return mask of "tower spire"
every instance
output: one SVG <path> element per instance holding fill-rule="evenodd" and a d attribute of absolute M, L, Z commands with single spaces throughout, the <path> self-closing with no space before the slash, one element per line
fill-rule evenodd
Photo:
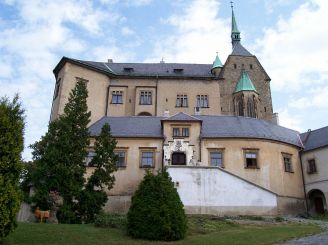
<path fill-rule="evenodd" d="M 231 32 L 232 45 L 234 46 L 238 41 L 239 43 L 241 39 L 240 36 L 240 31 L 238 29 L 237 24 L 234 13 L 233 7 L 233 3 L 231 0 L 230 4 L 231 2 L 232 15 Z"/>

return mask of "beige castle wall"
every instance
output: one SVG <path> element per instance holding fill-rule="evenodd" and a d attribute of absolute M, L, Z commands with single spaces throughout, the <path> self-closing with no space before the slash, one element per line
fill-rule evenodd
<path fill-rule="evenodd" d="M 220 91 L 218 82 L 215 80 L 203 81 L 205 80 L 177 80 L 161 79 L 158 85 L 158 92 L 157 115 L 162 116 L 165 110 L 169 110 L 171 116 L 177 113 L 182 112 L 192 115 L 194 114 L 194 108 L 198 104 L 196 99 L 197 95 L 208 95 L 209 108 L 201 108 L 201 115 L 220 115 Z M 176 99 L 178 94 L 184 94 L 188 96 L 188 107 L 176 107 Z"/>
<path fill-rule="evenodd" d="M 256 184 L 273 192 L 280 196 L 284 196 L 304 199 L 303 183 L 302 178 L 301 166 L 298 153 L 298 148 L 290 145 L 272 141 L 247 139 L 202 139 L 202 164 L 209 164 L 209 156 L 208 149 L 217 148 L 223 149 L 223 161 L 224 169 L 244 179 Z M 258 169 L 245 168 L 244 150 L 245 148 L 252 149 L 258 149 Z M 285 172 L 282 153 L 286 153 L 291 154 L 292 161 L 293 173 Z"/>
<path fill-rule="evenodd" d="M 60 93 L 55 102 L 54 103 L 56 109 L 53 110 L 51 118 L 54 119 L 59 115 L 63 113 L 65 104 L 68 102 L 68 98 L 71 91 L 75 86 L 77 81 L 77 78 L 81 78 L 87 80 L 88 97 L 87 102 L 88 108 L 91 112 L 91 121 L 89 125 L 93 123 L 98 120 L 105 115 L 106 105 L 106 98 L 107 90 L 109 83 L 109 78 L 101 73 L 90 70 L 67 62 L 60 72 L 58 76 L 62 78 L 61 81 Z"/>
<path fill-rule="evenodd" d="M 302 163 L 304 174 L 304 178 L 305 186 L 307 194 L 308 194 L 313 190 L 320 190 L 324 195 L 327 203 L 328 201 L 328 166 L 327 168 L 328 160 L 328 147 L 323 147 L 325 148 L 321 148 L 311 151 L 302 153 L 301 160 L 302 158 Z M 316 167 L 317 172 L 312 174 L 308 173 L 308 160 L 310 160 L 311 159 L 315 159 Z"/>
<path fill-rule="evenodd" d="M 111 78 L 101 73 L 67 62 L 58 74 L 58 78 L 61 78 L 61 84 L 58 98 L 53 103 L 52 113 L 51 118 L 53 119 L 62 113 L 70 92 L 75 86 L 77 77 L 88 80 L 88 89 L 89 93 L 88 106 L 92 113 L 91 120 L 91 124 L 106 115 L 106 106 L 108 116 L 130 116 L 137 115 L 142 112 L 148 112 L 152 115 L 163 116 L 165 110 L 169 110 L 171 116 L 181 111 L 192 115 L 197 104 L 196 95 L 207 95 L 209 102 L 209 108 L 201 108 L 201 115 L 233 115 L 233 93 L 241 71 L 243 63 L 259 94 L 260 101 L 258 111 L 258 117 L 267 120 L 271 120 L 272 116 L 272 107 L 270 86 L 269 81 L 266 81 L 266 76 L 256 57 L 251 57 L 229 56 L 222 73 L 224 79 L 216 80 L 171 79 L 153 78 Z M 153 92 L 153 98 L 152 105 L 139 105 L 140 90 L 149 90 Z M 123 104 L 111 104 L 112 90 L 123 90 Z M 177 94 L 186 94 L 188 97 L 188 108 L 176 107 L 176 102 Z M 249 64 L 253 64 L 253 69 L 249 69 Z M 237 63 L 237 70 L 232 66 Z"/>
<path fill-rule="evenodd" d="M 244 69 L 246 70 L 256 89 L 259 94 L 260 101 L 258 111 L 258 118 L 264 119 L 270 121 L 271 121 L 273 111 L 272 106 L 272 102 L 270 86 L 270 82 L 266 80 L 266 76 L 264 70 L 255 56 L 248 57 L 236 56 L 229 56 L 224 66 L 222 73 L 223 80 L 219 80 L 221 95 L 221 99 L 222 115 L 234 115 L 233 110 L 233 95 L 236 85 L 238 81 L 244 64 Z M 237 69 L 233 68 L 235 63 L 237 65 Z M 250 64 L 253 64 L 253 69 L 250 69 Z"/>
<path fill-rule="evenodd" d="M 135 90 L 135 99 L 136 97 L 135 104 L 135 110 L 134 115 L 138 115 L 145 112 L 149 113 L 153 116 L 156 115 L 156 105 L 157 91 L 156 86 L 137 86 Z M 152 104 L 150 105 L 141 105 L 140 102 L 140 95 L 141 91 L 151 91 L 152 95 Z"/>
<path fill-rule="evenodd" d="M 128 139 L 120 138 L 116 140 L 118 141 L 116 149 L 125 150 L 126 152 L 126 158 L 127 160 L 125 168 L 120 168 L 116 171 L 114 175 L 116 179 L 114 187 L 108 193 L 108 195 L 113 196 L 129 196 L 133 194 L 137 188 L 139 184 L 143 178 L 147 170 L 153 171 L 155 173 L 162 168 L 162 147 L 163 139 Z M 155 164 L 154 168 L 144 168 L 140 167 L 140 152 L 141 148 L 142 150 L 147 149 L 155 151 Z M 93 167 L 88 167 L 86 177 L 90 175 L 94 169 Z M 92 140 L 91 147 L 93 144 L 94 140 Z"/>

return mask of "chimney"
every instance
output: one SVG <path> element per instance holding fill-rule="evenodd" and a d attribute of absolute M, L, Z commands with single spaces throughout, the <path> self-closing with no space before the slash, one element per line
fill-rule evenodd
<path fill-rule="evenodd" d="M 278 113 L 273 113 L 272 116 L 272 123 L 278 125 L 279 125 L 279 117 Z"/>
<path fill-rule="evenodd" d="M 163 116 L 166 117 L 170 117 L 169 109 L 168 111 L 167 108 L 164 112 Z"/>
<path fill-rule="evenodd" d="M 113 63 L 113 59 L 108 59 L 108 63 Z"/>

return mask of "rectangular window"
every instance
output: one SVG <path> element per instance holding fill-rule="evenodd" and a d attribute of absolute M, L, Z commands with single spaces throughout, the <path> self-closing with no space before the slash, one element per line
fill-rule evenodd
<path fill-rule="evenodd" d="M 121 168 L 127 167 L 126 166 L 126 152 L 124 151 L 115 151 L 115 153 L 117 156 L 117 158 L 116 167 Z"/>
<path fill-rule="evenodd" d="M 114 104 L 123 104 L 123 91 L 112 91 L 112 99 L 111 103 Z"/>
<path fill-rule="evenodd" d="M 308 173 L 311 174 L 315 173 L 317 172 L 315 159 L 311 159 L 309 160 L 308 161 Z"/>
<path fill-rule="evenodd" d="M 210 152 L 210 164 L 211 166 L 222 167 L 222 152 L 221 152 L 214 151 Z"/>
<path fill-rule="evenodd" d="M 53 100 L 54 100 L 58 97 L 59 93 L 60 85 L 60 80 L 62 79 L 58 79 L 55 86 L 55 90 Z"/>
<path fill-rule="evenodd" d="M 288 172 L 292 173 L 293 171 L 291 157 L 291 155 L 285 154 L 283 154 L 283 159 L 285 172 Z"/>
<path fill-rule="evenodd" d="M 180 128 L 173 128 L 173 137 L 179 137 L 180 135 Z"/>
<path fill-rule="evenodd" d="M 182 136 L 185 137 L 189 137 L 189 128 L 182 128 Z"/>
<path fill-rule="evenodd" d="M 140 105 L 151 105 L 152 103 L 152 92 L 150 91 L 141 91 L 140 94 L 140 102 L 139 100 Z"/>
<path fill-rule="evenodd" d="M 245 167 L 248 168 L 258 168 L 257 157 L 257 151 L 246 151 L 245 154 Z"/>
<path fill-rule="evenodd" d="M 91 163 L 92 160 L 96 154 L 95 152 L 91 151 L 89 151 L 87 156 L 85 160 L 85 165 L 89 167 L 92 167 L 93 165 Z"/>
<path fill-rule="evenodd" d="M 188 100 L 187 95 L 177 95 L 176 106 L 177 107 L 188 107 Z"/>
<path fill-rule="evenodd" d="M 154 152 L 152 151 L 142 151 L 141 154 L 141 167 L 145 168 L 150 167 L 154 167 Z"/>
<path fill-rule="evenodd" d="M 206 108 L 210 107 L 209 106 L 208 101 L 208 96 L 206 95 L 197 95 L 197 107 Z"/>

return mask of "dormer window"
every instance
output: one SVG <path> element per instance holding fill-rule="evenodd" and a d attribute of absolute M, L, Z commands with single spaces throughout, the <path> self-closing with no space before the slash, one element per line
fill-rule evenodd
<path fill-rule="evenodd" d="M 174 72 L 175 73 L 181 74 L 182 73 L 184 69 L 180 68 L 176 68 L 173 70 Z"/>
<path fill-rule="evenodd" d="M 134 68 L 130 67 L 124 67 L 124 72 L 131 72 L 135 69 Z"/>

